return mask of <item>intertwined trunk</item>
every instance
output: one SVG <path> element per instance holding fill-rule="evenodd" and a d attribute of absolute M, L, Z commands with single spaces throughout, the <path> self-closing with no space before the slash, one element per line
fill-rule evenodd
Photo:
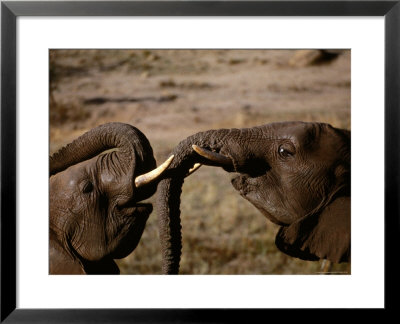
<path fill-rule="evenodd" d="M 182 245 L 180 213 L 180 198 L 184 179 L 191 167 L 196 163 L 211 165 L 210 161 L 207 161 L 196 153 L 192 147 L 193 144 L 222 154 L 233 159 L 230 152 L 231 145 L 239 141 L 239 138 L 242 137 L 247 130 L 230 129 L 224 129 L 220 130 L 213 130 L 193 135 L 181 142 L 173 151 L 175 157 L 158 188 L 157 209 L 159 220 L 159 225 L 163 264 L 162 269 L 163 273 L 168 274 L 178 274 Z M 223 167 L 228 171 L 233 171 L 235 167 Z"/>

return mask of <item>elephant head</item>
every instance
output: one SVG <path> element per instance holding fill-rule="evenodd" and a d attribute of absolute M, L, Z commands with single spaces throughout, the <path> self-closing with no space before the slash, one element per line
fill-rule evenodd
<path fill-rule="evenodd" d="M 232 180 L 232 185 L 243 197 L 249 201 L 269 220 L 281 226 L 275 242 L 279 249 L 289 255 L 306 260 L 327 259 L 334 262 L 349 261 L 350 254 L 350 131 L 335 128 L 324 123 L 282 122 L 245 129 L 229 129 L 211 130 L 193 135 L 182 141 L 173 151 L 175 157 L 159 186 L 157 203 L 163 260 L 163 273 L 178 274 L 181 251 L 180 196 L 184 177 L 193 166 L 200 164 L 222 167 L 226 171 L 239 174 Z"/>
<path fill-rule="evenodd" d="M 61 149 L 50 157 L 50 223 L 50 274 L 63 273 L 67 274 L 80 273 L 120 273 L 113 259 L 125 257 L 135 249 L 141 237 L 148 217 L 152 210 L 152 205 L 140 202 L 154 194 L 161 174 L 168 166 L 172 159 L 172 156 L 158 168 L 149 142 L 143 133 L 133 126 L 121 123 L 109 123 L 92 129 Z"/>

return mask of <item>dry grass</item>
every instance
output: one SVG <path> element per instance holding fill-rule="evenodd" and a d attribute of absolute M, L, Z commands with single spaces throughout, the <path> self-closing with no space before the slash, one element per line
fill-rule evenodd
<path fill-rule="evenodd" d="M 118 121 L 129 123 L 143 131 L 150 140 L 158 162 L 164 160 L 179 141 L 196 132 L 214 128 L 250 127 L 276 121 L 295 120 L 327 122 L 335 126 L 350 129 L 350 52 L 345 52 L 332 62 L 298 67 L 289 63 L 296 52 L 287 50 L 216 50 L 180 50 L 155 51 L 139 50 L 60 50 L 51 53 L 52 99 L 50 109 L 50 153 L 55 151 L 85 131 L 105 122 Z M 230 175 L 219 169 L 208 167 L 203 167 L 185 181 L 182 197 L 183 246 L 181 268 L 181 274 L 313 274 L 320 271 L 321 263 L 304 261 L 287 256 L 276 249 L 274 242 L 277 227 L 263 217 L 252 205 L 237 194 L 230 183 Z M 154 211 L 149 219 L 143 236 L 136 250 L 126 258 L 118 261 L 122 274 L 161 274 L 161 258 L 156 215 Z M 346 263 L 333 266 L 332 271 L 349 272 L 350 268 Z"/>

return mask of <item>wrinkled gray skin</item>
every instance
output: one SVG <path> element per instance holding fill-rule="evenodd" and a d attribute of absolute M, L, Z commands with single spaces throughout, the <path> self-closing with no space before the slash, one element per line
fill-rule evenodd
<path fill-rule="evenodd" d="M 113 259 L 123 258 L 133 251 L 139 242 L 148 217 L 152 210 L 152 204 L 142 204 L 138 202 L 151 196 L 156 191 L 156 184 L 150 184 L 137 189 L 134 184 L 135 177 L 154 169 L 156 164 L 150 144 L 145 136 L 135 127 L 120 123 L 110 123 L 92 129 L 50 157 L 50 274 L 116 274 L 120 272 Z"/>
<path fill-rule="evenodd" d="M 223 167 L 227 171 L 239 174 L 232 180 L 232 185 L 243 197 L 249 201 L 269 220 L 281 226 L 276 238 L 276 245 L 282 251 L 292 256 L 307 260 L 327 259 L 334 262 L 350 261 L 350 131 L 333 128 L 329 124 L 296 122 L 285 122 L 265 125 L 248 129 L 225 129 L 208 131 L 190 136 L 179 144 L 173 151 L 175 158 L 159 185 L 157 203 L 163 262 L 163 272 L 167 274 L 178 274 L 181 249 L 180 198 L 184 177 L 189 169 L 196 163 Z M 205 149 L 216 152 L 228 158 L 231 163 L 225 164 L 210 161 L 201 156 L 192 149 L 193 144 Z"/>

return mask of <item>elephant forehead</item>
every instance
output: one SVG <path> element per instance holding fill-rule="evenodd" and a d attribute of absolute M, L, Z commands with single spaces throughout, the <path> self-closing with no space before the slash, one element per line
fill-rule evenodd
<path fill-rule="evenodd" d="M 276 126 L 276 133 L 278 137 L 291 139 L 299 144 L 299 145 L 306 144 L 315 140 L 320 130 L 320 127 L 318 127 L 318 124 L 311 123 L 297 122 L 291 123 L 283 123 L 280 127 Z"/>
<path fill-rule="evenodd" d="M 116 195 L 123 194 L 128 196 L 132 196 L 133 184 L 132 180 L 128 177 L 115 176 L 112 172 L 102 172 L 100 175 L 100 179 L 99 188 L 102 192 L 107 193 L 110 195 Z"/>
<path fill-rule="evenodd" d="M 65 188 L 72 187 L 79 183 L 82 178 L 82 170 L 76 166 L 72 166 L 70 167 L 64 171 L 56 174 L 51 177 L 50 179 L 52 184 L 57 184 Z"/>
<path fill-rule="evenodd" d="M 299 148 L 316 154 L 321 153 L 326 158 L 338 157 L 338 150 L 347 148 L 346 144 L 341 137 L 337 135 L 336 129 L 327 124 L 319 123 L 314 123 L 294 122 L 292 123 L 282 123 L 280 128 L 279 124 L 275 125 L 276 136 L 281 139 L 285 138 L 289 139 Z"/>
<path fill-rule="evenodd" d="M 77 182 L 78 183 L 77 179 L 69 179 L 68 184 L 70 187 L 76 186 Z"/>
<path fill-rule="evenodd" d="M 86 180 L 91 180 L 93 171 L 92 169 L 94 164 L 92 160 L 88 160 L 76 164 L 69 167 L 65 170 L 54 175 L 50 176 L 50 188 L 54 194 L 58 191 L 62 191 L 71 193 L 79 189 Z"/>
<path fill-rule="evenodd" d="M 103 184 L 107 184 L 114 183 L 116 181 L 116 177 L 112 173 L 106 172 L 104 172 L 100 174 L 100 179 Z"/>

